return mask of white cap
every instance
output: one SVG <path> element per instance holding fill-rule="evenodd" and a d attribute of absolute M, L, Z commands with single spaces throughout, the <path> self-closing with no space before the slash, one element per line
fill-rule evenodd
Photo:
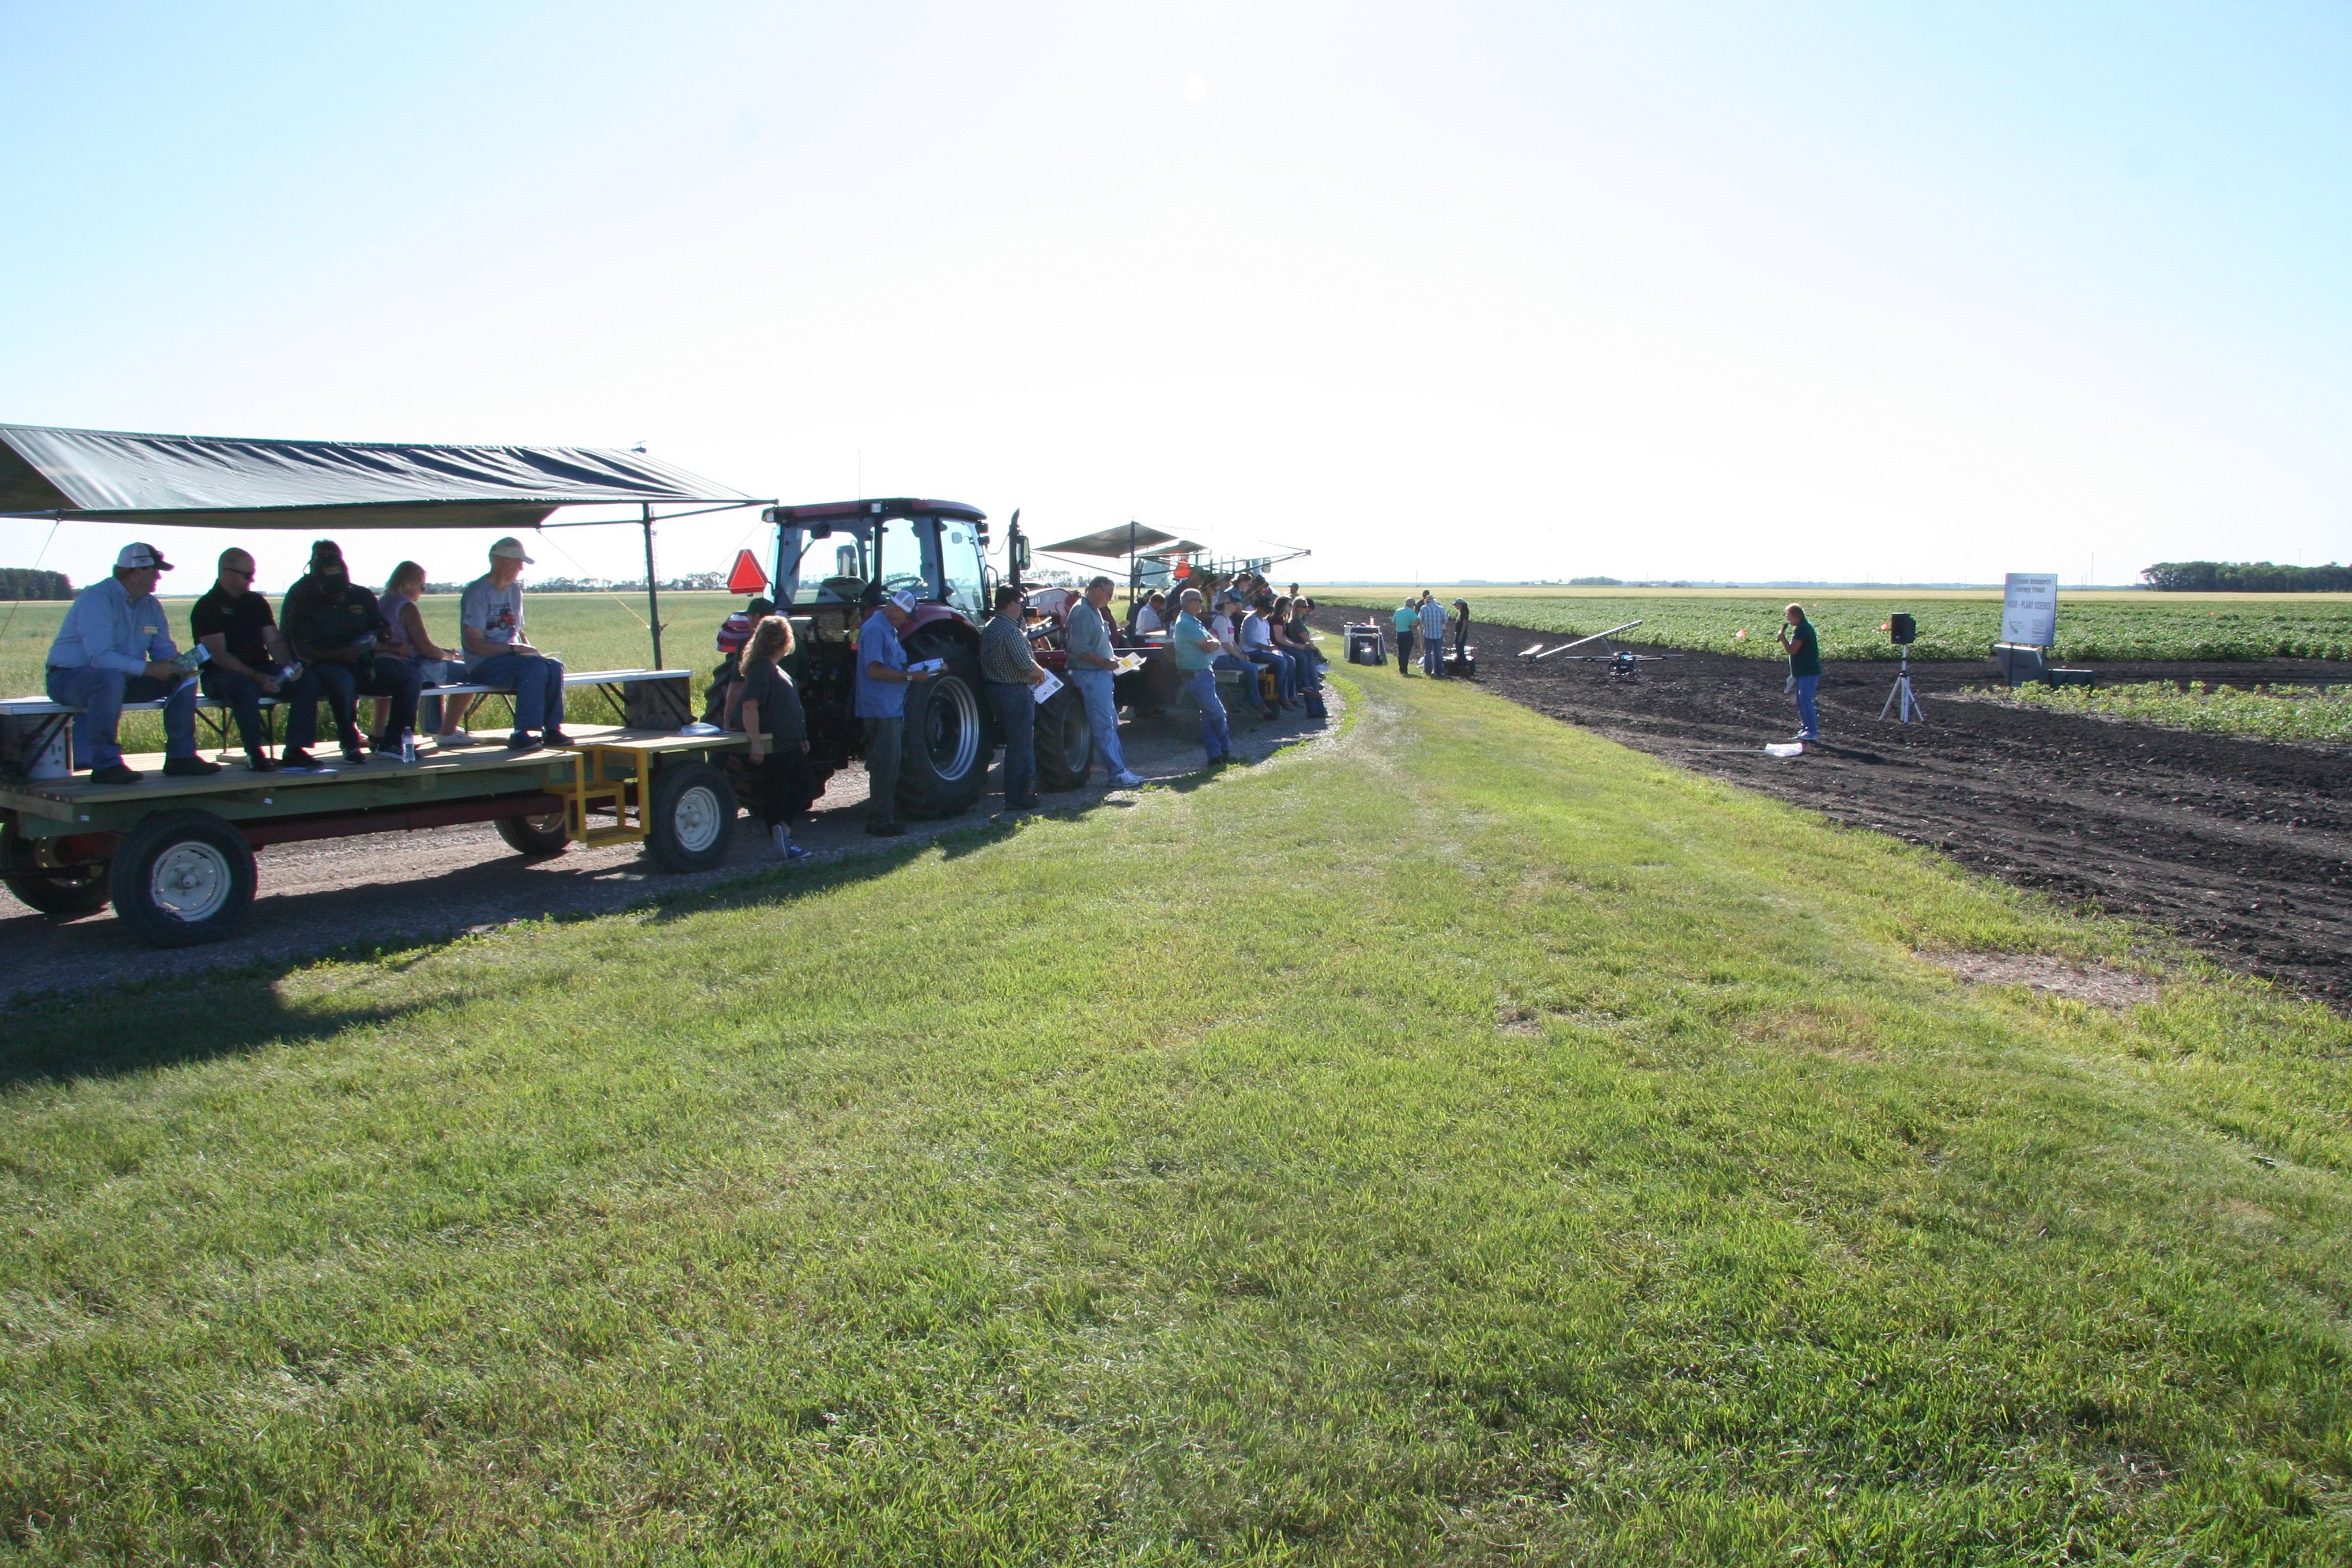
<path fill-rule="evenodd" d="M 914 593 L 908 589 L 902 588 L 891 594 L 887 601 L 907 614 L 912 614 L 916 609 L 919 602 Z"/>
<path fill-rule="evenodd" d="M 528 564 L 534 563 L 533 559 L 527 554 L 521 541 L 512 536 L 508 536 L 498 541 L 489 548 L 488 554 L 491 559 L 509 559 L 517 560 Z"/>
<path fill-rule="evenodd" d="M 119 552 L 115 565 L 118 570 L 153 568 L 163 571 L 174 569 L 152 544 L 135 542 L 125 546 Z"/>

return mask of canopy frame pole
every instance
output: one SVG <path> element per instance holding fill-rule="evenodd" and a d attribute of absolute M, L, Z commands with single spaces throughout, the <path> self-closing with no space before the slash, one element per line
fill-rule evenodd
<path fill-rule="evenodd" d="M 645 554 L 653 666 L 657 670 L 663 668 L 662 639 L 662 623 L 659 616 L 655 541 L 654 519 L 649 503 L 641 506 L 641 522 L 644 531 Z"/>

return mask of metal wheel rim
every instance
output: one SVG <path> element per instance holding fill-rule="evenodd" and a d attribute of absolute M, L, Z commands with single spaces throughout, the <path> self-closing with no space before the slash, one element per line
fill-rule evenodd
<path fill-rule="evenodd" d="M 565 814 L 559 811 L 520 818 L 520 822 L 533 833 L 543 834 L 561 833 L 565 826 Z"/>
<path fill-rule="evenodd" d="M 182 922 L 197 923 L 217 914 L 229 900 L 235 879 L 226 856 L 212 845 L 191 841 L 171 845 L 157 858 L 150 874 L 150 900 L 158 910 Z"/>
<path fill-rule="evenodd" d="M 951 679 L 940 682 L 926 710 L 926 752 L 938 776 L 948 782 L 960 781 L 970 773 L 976 760 L 981 729 L 977 699 L 962 679 Z"/>
<path fill-rule="evenodd" d="M 672 829 L 680 847 L 690 853 L 700 853 L 714 846 L 720 833 L 722 825 L 716 792 L 707 784 L 696 784 L 680 793 L 672 810 Z"/>

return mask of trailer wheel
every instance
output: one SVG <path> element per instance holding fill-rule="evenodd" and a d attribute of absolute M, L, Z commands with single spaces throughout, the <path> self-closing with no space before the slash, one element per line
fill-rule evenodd
<path fill-rule="evenodd" d="M 665 869 L 679 874 L 706 868 L 723 861 L 731 844 L 738 805 L 732 786 L 720 768 L 701 761 L 666 764 L 655 776 L 646 814 L 648 849 Z"/>
<path fill-rule="evenodd" d="M 253 900 L 257 882 L 254 856 L 243 835 L 225 819 L 203 810 L 184 809 L 159 814 L 143 821 L 128 836 L 109 869 L 109 890 L 118 916 L 141 939 L 157 947 L 190 946 L 221 939 L 235 927 Z"/>
<path fill-rule="evenodd" d="M 1038 709 L 1035 720 L 1034 752 L 1039 781 L 1045 789 L 1058 791 L 1075 789 L 1085 785 L 1094 761 L 1094 740 L 1081 693 L 1074 683 L 1066 684 Z"/>
<path fill-rule="evenodd" d="M 92 865 L 79 869 L 18 873 L 0 878 L 13 895 L 37 911 L 60 919 L 71 919 L 94 912 L 105 906 L 110 896 L 105 868 Z"/>
<path fill-rule="evenodd" d="M 976 805 L 984 790 L 992 737 L 979 697 L 980 680 L 977 656 L 960 642 L 936 635 L 916 638 L 906 649 L 911 661 L 933 658 L 945 659 L 945 668 L 928 680 L 908 686 L 898 788 L 899 814 L 910 820 L 929 820 L 960 816 Z"/>
<path fill-rule="evenodd" d="M 514 851 L 530 858 L 544 858 L 562 853 L 569 844 L 564 812 L 559 811 L 533 816 L 497 818 L 494 823 L 497 833 Z"/>

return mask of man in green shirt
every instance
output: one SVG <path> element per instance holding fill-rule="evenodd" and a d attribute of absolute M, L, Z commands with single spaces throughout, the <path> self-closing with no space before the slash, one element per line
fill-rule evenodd
<path fill-rule="evenodd" d="M 1779 631 L 1779 640 L 1789 655 L 1790 675 L 1801 718 L 1800 742 L 1818 740 L 1818 716 L 1814 699 L 1822 669 L 1817 635 L 1800 604 L 1791 603 L 1785 608 L 1786 626 Z"/>

